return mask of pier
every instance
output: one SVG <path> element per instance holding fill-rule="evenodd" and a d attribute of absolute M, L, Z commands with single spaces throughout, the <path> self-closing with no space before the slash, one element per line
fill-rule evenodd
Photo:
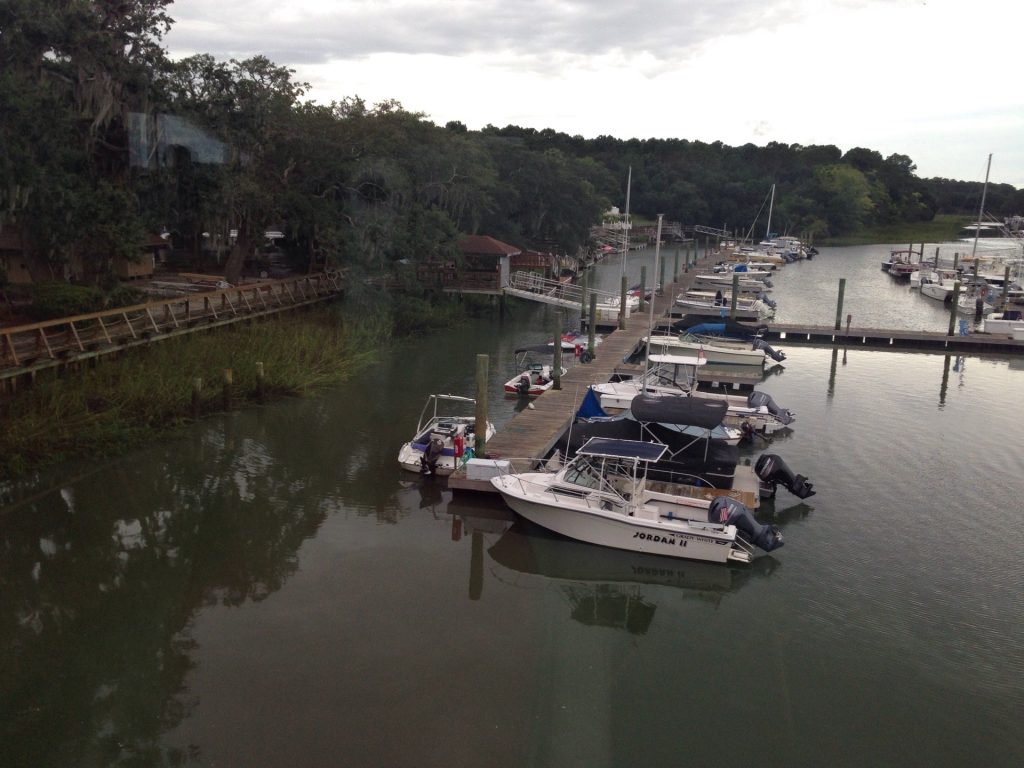
<path fill-rule="evenodd" d="M 551 452 L 559 438 L 568 430 L 582 399 L 590 385 L 609 381 L 615 375 L 632 367 L 624 363 L 650 329 L 650 309 L 645 306 L 644 311 L 632 312 L 625 322 L 625 328 L 608 333 L 595 349 L 596 357 L 589 364 L 576 364 L 561 377 L 561 390 L 551 389 L 531 401 L 531 405 L 515 415 L 487 442 L 487 456 L 494 458 L 539 460 Z M 662 288 L 662 294 L 653 296 L 655 322 L 666 316 L 679 293 L 689 289 L 698 269 L 708 267 L 710 260 L 706 256 Z M 752 508 L 757 505 L 757 479 L 750 467 L 738 467 L 733 490 L 716 492 L 730 495 Z M 453 490 L 498 493 L 489 481 L 469 480 L 463 467 L 448 477 L 448 484 Z M 749 383 L 749 377 L 722 372 L 722 385 L 738 386 L 740 382 Z M 695 488 L 694 494 L 700 496 L 702 490 Z"/>

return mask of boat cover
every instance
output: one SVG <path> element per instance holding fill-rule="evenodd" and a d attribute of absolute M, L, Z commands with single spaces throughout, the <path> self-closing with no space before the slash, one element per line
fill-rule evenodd
<path fill-rule="evenodd" d="M 720 425 L 728 409 L 726 401 L 678 395 L 663 395 L 653 396 L 641 393 L 631 401 L 630 410 L 635 420 L 643 422 L 655 422 L 667 424 L 688 425 L 711 429 Z"/>
<path fill-rule="evenodd" d="M 607 417 L 608 415 L 603 409 L 600 404 L 600 399 L 593 389 L 588 387 L 588 390 L 576 414 L 577 418 L 588 419 L 598 417 Z"/>
<path fill-rule="evenodd" d="M 764 325 L 752 326 L 741 323 L 730 318 L 724 318 L 717 315 L 687 314 L 671 325 L 673 332 L 680 332 L 689 330 L 696 326 L 704 324 L 724 326 L 724 330 L 715 332 L 721 335 L 748 338 L 762 334 L 768 327 Z"/>

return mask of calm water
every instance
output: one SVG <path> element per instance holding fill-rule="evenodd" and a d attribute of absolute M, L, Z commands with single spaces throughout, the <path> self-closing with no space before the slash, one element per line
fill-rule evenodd
<path fill-rule="evenodd" d="M 798 414 L 795 429 L 769 447 L 816 484 L 818 494 L 802 503 L 782 491 L 772 508 L 787 546 L 743 569 L 632 555 L 552 539 L 521 527 L 501 506 L 451 493 L 396 468 L 396 449 L 409 436 L 428 393 L 472 393 L 475 354 L 491 354 L 492 416 L 500 426 L 517 407 L 499 396 L 518 345 L 543 340 L 552 320 L 545 309 L 519 306 L 506 322 L 488 321 L 383 353 L 379 365 L 331 394 L 206 421 L 173 441 L 117 460 L 64 467 L 25 490 L 0 514 L 0 764 L 18 766 L 194 765 L 199 766 L 701 766 L 749 764 L 764 766 L 1018 766 L 1024 763 L 1019 727 L 1024 704 L 1023 491 L 1024 361 L 789 347 L 784 371 L 760 386 Z M 882 249 L 825 249 L 815 261 L 787 266 L 776 283 L 782 321 L 833 322 L 838 277 L 847 277 L 846 306 L 857 323 L 943 330 L 947 321 L 937 306 L 898 287 L 877 267 Z M 618 265 L 602 265 L 603 280 L 618 281 Z"/>

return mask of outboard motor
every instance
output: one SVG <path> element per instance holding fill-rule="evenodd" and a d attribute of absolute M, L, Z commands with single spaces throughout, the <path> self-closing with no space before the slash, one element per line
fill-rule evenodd
<path fill-rule="evenodd" d="M 757 409 L 764 407 L 783 424 L 787 425 L 791 423 L 795 420 L 795 415 L 788 409 L 782 408 L 777 405 L 771 396 L 766 393 L 755 390 L 748 397 L 748 406 Z"/>
<path fill-rule="evenodd" d="M 777 302 L 773 299 L 762 293 L 758 295 L 758 299 L 767 306 L 773 309 L 777 309 Z"/>
<path fill-rule="evenodd" d="M 755 472 L 762 481 L 770 485 L 773 490 L 780 484 L 800 499 L 804 499 L 816 494 L 812 484 L 805 476 L 793 473 L 785 462 L 775 454 L 761 454 L 755 465 Z"/>
<path fill-rule="evenodd" d="M 421 474 L 427 476 L 435 474 L 437 467 L 437 463 L 443 453 L 444 447 L 443 441 L 439 438 L 435 436 L 430 439 L 421 457 Z"/>
<path fill-rule="evenodd" d="M 718 523 L 726 525 L 735 525 L 743 538 L 763 550 L 769 552 L 784 545 L 782 534 L 775 525 L 760 525 L 745 505 L 726 496 L 717 496 L 711 502 L 708 512 L 709 522 Z"/>
<path fill-rule="evenodd" d="M 521 395 L 527 395 L 531 386 L 530 378 L 529 375 L 524 373 L 519 379 L 515 387 Z"/>
<path fill-rule="evenodd" d="M 756 350 L 760 350 L 764 351 L 766 355 L 775 361 L 780 362 L 786 359 L 785 353 L 780 350 L 776 350 L 773 348 L 762 339 L 758 337 L 752 340 L 752 348 Z"/>

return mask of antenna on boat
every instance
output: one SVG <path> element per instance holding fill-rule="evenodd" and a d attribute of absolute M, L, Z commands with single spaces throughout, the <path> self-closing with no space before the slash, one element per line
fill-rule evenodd
<path fill-rule="evenodd" d="M 644 372 L 644 376 L 641 382 L 641 388 L 645 385 L 649 369 L 651 343 L 653 332 L 654 306 L 655 302 L 657 282 L 659 271 L 659 262 L 662 228 L 663 214 L 658 213 L 655 256 L 653 271 L 655 286 L 652 290 L 650 305 L 648 336 L 648 341 L 646 348 Z M 646 286 L 642 286 L 641 290 L 645 290 Z"/>

